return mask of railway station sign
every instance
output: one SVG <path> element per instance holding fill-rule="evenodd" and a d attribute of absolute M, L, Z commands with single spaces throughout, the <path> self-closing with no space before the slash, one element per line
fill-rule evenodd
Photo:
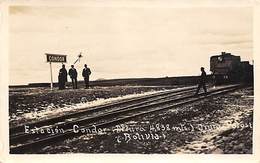
<path fill-rule="evenodd" d="M 57 62 L 66 63 L 67 59 L 66 60 L 66 55 L 54 54 L 45 53 L 47 58 L 47 62 Z"/>
<path fill-rule="evenodd" d="M 50 64 L 50 71 L 51 81 L 50 86 L 52 91 L 53 89 L 53 79 L 52 68 L 52 64 L 53 62 L 64 63 L 67 61 L 66 56 L 66 55 L 55 54 L 45 53 L 45 54 L 47 58 L 47 62 L 51 63 Z"/>

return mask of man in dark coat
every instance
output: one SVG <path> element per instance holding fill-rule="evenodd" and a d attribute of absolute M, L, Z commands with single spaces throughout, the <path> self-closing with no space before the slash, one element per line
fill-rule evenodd
<path fill-rule="evenodd" d="M 84 68 L 82 72 L 82 75 L 84 79 L 85 83 L 85 88 L 88 89 L 89 87 L 89 77 L 91 73 L 91 72 L 90 68 L 87 67 L 87 63 L 86 65 L 85 63 Z"/>
<path fill-rule="evenodd" d="M 64 64 L 63 63 L 61 70 L 60 68 L 58 77 L 59 87 L 60 91 L 61 89 L 65 89 L 65 85 L 67 81 L 67 71 Z"/>
<path fill-rule="evenodd" d="M 72 81 L 72 83 L 73 89 L 77 89 L 77 71 L 74 67 L 74 65 L 71 65 L 71 68 L 69 70 L 69 75 Z"/>
<path fill-rule="evenodd" d="M 202 86 L 203 88 L 205 93 L 207 93 L 206 84 L 206 73 L 203 66 L 202 68 L 201 66 L 201 74 L 198 87 L 195 95 L 198 95 L 198 93 L 201 88 Z"/>

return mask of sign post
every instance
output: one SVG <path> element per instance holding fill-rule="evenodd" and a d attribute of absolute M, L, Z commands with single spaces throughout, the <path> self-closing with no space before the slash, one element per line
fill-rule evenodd
<path fill-rule="evenodd" d="M 53 62 L 49 62 L 50 64 L 50 68 L 51 80 L 51 84 L 50 85 L 52 91 L 53 89 L 53 81 L 52 68 L 52 64 L 51 63 Z"/>
<path fill-rule="evenodd" d="M 66 55 L 54 54 L 45 53 L 45 54 L 47 58 L 47 62 L 49 62 L 50 66 L 51 83 L 50 85 L 52 91 L 53 89 L 53 81 L 52 66 L 52 62 L 66 63 L 64 62 L 68 61 L 66 59 Z"/>

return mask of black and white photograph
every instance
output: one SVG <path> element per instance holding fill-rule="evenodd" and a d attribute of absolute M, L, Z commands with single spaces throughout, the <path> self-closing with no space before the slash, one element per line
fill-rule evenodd
<path fill-rule="evenodd" d="M 132 1 L 128 4 L 112 2 L 90 2 L 83 5 L 28 5 L 24 4 L 8 6 L 8 71 L 8 102 L 9 154 L 149 154 L 237 154 L 252 155 L 254 143 L 253 139 L 255 103 L 254 88 L 254 62 L 253 37 L 254 11 L 252 6 L 226 5 L 202 5 L 176 6 L 166 3 L 139 1 Z"/>

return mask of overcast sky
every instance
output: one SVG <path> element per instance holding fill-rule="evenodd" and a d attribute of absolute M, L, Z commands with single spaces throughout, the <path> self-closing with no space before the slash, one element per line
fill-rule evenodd
<path fill-rule="evenodd" d="M 91 80 L 102 78 L 154 77 L 176 76 L 183 75 L 198 75 L 200 67 L 204 66 L 209 74 L 209 60 L 210 56 L 218 54 L 222 51 L 230 52 L 236 55 L 240 55 L 242 59 L 252 61 L 253 52 L 252 23 L 252 8 L 248 7 L 193 7 L 183 8 L 161 7 L 94 7 L 52 7 L 36 6 L 34 7 L 16 6 L 10 8 L 9 30 L 10 42 L 9 69 L 10 75 L 9 79 L 11 84 L 24 84 L 34 82 L 50 82 L 50 74 L 49 65 L 46 61 L 45 53 L 55 53 L 68 55 L 67 70 L 75 60 L 79 52 L 83 52 L 83 57 L 78 65 L 76 64 L 79 74 L 79 79 L 82 79 L 81 72 L 84 64 L 87 63 L 92 71 Z M 57 75 L 61 64 L 54 63 L 53 66 L 54 81 L 57 81 Z"/>

